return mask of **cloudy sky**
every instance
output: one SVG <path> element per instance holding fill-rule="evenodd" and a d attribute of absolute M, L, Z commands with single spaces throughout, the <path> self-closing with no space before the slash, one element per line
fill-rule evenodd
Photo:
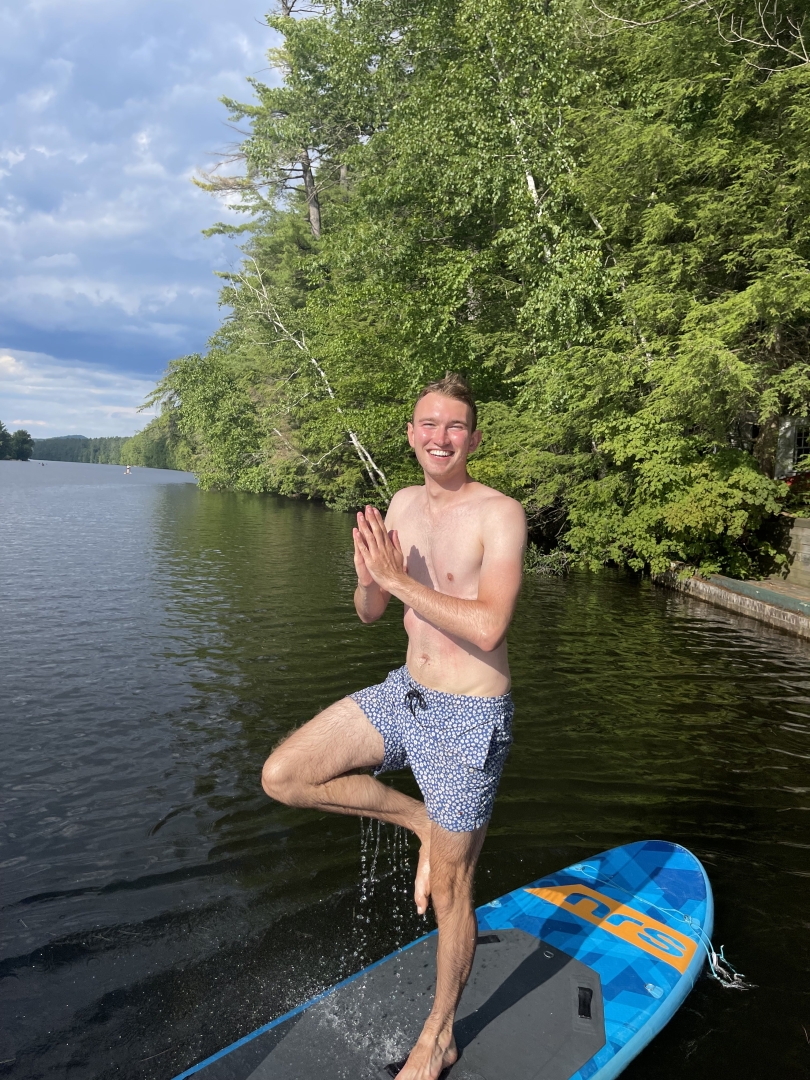
<path fill-rule="evenodd" d="M 232 267 L 239 257 L 233 241 L 201 236 L 201 229 L 230 216 L 226 206 L 192 185 L 190 177 L 235 141 L 219 96 L 249 99 L 246 75 L 270 80 L 265 51 L 276 42 L 262 19 L 272 0 L 0 0 L 0 419 L 10 428 L 27 427 L 35 437 L 76 433 L 90 435 L 131 434 L 146 422 L 136 409 L 172 357 L 201 349 L 218 322 L 216 270 Z"/>

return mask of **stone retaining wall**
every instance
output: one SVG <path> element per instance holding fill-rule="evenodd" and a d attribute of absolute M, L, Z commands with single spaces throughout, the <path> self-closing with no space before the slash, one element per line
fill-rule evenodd
<path fill-rule="evenodd" d="M 789 553 L 792 559 L 789 572 L 785 579 L 792 584 L 810 588 L 810 518 L 795 518 L 791 530 Z"/>
<path fill-rule="evenodd" d="M 810 618 L 800 613 L 751 597 L 698 577 L 679 579 L 677 571 L 670 571 L 664 574 L 653 576 L 654 583 L 672 588 L 683 593 L 697 597 L 712 604 L 749 616 L 767 624 L 804 638 L 810 639 Z M 810 526 L 810 519 L 804 519 Z"/>

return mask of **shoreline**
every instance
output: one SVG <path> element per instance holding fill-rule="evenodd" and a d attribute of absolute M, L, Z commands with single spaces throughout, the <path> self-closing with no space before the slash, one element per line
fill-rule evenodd
<path fill-rule="evenodd" d="M 671 570 L 664 573 L 652 576 L 653 583 L 698 598 L 715 606 L 736 612 L 796 636 L 810 640 L 810 589 L 796 589 L 797 596 L 770 586 L 776 583 L 744 581 L 713 575 L 709 580 L 698 576 L 679 578 L 677 570 Z"/>

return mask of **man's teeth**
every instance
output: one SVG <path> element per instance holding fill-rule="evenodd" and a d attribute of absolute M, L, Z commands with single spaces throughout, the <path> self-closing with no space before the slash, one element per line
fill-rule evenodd
<path fill-rule="evenodd" d="M 429 450 L 428 453 L 433 456 L 442 457 L 447 457 L 452 456 L 450 452 L 443 451 L 437 450 Z"/>

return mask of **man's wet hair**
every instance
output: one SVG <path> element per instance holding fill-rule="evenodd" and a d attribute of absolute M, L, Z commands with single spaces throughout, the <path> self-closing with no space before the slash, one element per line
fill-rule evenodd
<path fill-rule="evenodd" d="M 432 392 L 464 402 L 470 408 L 472 417 L 471 432 L 476 430 L 477 424 L 477 408 L 472 391 L 468 383 L 461 375 L 447 371 L 444 377 L 425 386 L 418 395 L 414 407 L 423 398 Z"/>

